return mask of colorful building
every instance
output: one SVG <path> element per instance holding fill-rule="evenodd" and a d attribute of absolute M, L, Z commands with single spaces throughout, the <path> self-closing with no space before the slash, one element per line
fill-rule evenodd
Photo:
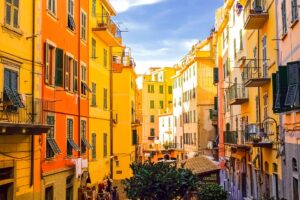
<path fill-rule="evenodd" d="M 284 143 L 279 152 L 282 157 L 282 174 L 283 184 L 282 182 L 284 198 L 290 200 L 295 199 L 299 199 L 300 184 L 299 183 L 300 178 L 299 173 L 299 137 L 300 129 L 299 125 L 300 121 L 300 115 L 299 111 L 300 105 L 299 95 L 300 81 L 300 52 L 299 48 L 300 42 L 299 38 L 300 28 L 298 21 L 299 21 L 299 1 L 294 0 L 288 1 L 284 0 L 276 1 L 277 21 L 277 34 L 276 39 L 277 47 L 279 50 L 277 56 L 277 61 L 279 66 L 276 74 L 273 74 L 272 81 L 275 86 L 273 92 L 273 111 L 279 114 L 280 118 L 280 135 L 281 143 Z"/>
<path fill-rule="evenodd" d="M 272 112 L 273 96 L 272 88 L 275 86 L 271 81 L 272 74 L 277 70 L 277 52 L 273 49 L 276 49 L 276 30 L 275 26 L 276 22 L 276 13 L 274 1 L 233 1 L 225 1 L 223 8 L 219 9 L 216 15 L 219 52 L 218 57 L 218 65 L 219 71 L 218 75 L 219 117 L 218 121 L 220 134 L 220 159 L 225 165 L 221 178 L 221 182 L 231 193 L 231 198 L 236 199 L 250 197 L 258 199 L 261 198 L 279 198 L 283 197 L 282 186 L 281 163 L 280 151 L 281 145 L 279 137 L 279 117 Z"/>
<path fill-rule="evenodd" d="M 139 120 L 136 118 L 137 112 L 137 88 L 136 81 L 135 64 L 133 59 L 131 56 L 131 52 L 129 48 L 113 48 L 113 111 L 114 115 L 113 140 L 113 176 L 114 180 L 121 180 L 128 178 L 132 176 L 132 172 L 129 166 L 137 159 L 138 131 L 138 127 L 141 125 Z"/>
<path fill-rule="evenodd" d="M 15 1 L 1 0 L 0 15 L 0 19 L 2 20 L 0 38 L 0 77 L 1 81 L 0 86 L 0 131 L 1 129 L 0 139 L 0 199 L 40 199 L 41 191 L 41 143 L 41 134 L 46 133 L 50 128 L 46 123 L 43 113 L 46 105 L 52 105 L 48 101 L 44 101 L 41 95 L 42 72 L 40 46 L 41 48 L 41 36 L 37 33 L 40 33 L 42 28 L 40 24 L 41 16 L 38 10 L 40 9 L 42 1 Z"/>
<path fill-rule="evenodd" d="M 187 157 L 193 157 L 194 155 L 205 154 L 211 151 L 213 146 L 208 144 L 213 144 L 217 137 L 216 127 L 215 129 L 210 118 L 210 111 L 214 106 L 214 98 L 216 95 L 216 88 L 213 84 L 213 71 L 215 64 L 215 47 L 214 43 L 216 38 L 212 35 L 210 37 L 194 45 L 189 53 L 181 61 L 178 71 L 175 76 L 172 77 L 173 81 L 174 94 L 173 97 L 174 133 L 174 137 L 175 143 L 180 145 Z"/>
<path fill-rule="evenodd" d="M 90 95 L 89 121 L 90 125 L 89 134 L 93 148 L 91 152 L 89 166 L 92 185 L 96 185 L 104 180 L 104 178 L 111 175 L 113 164 L 111 161 L 113 152 L 112 143 L 113 119 L 114 119 L 112 105 L 112 47 L 118 47 L 122 44 L 120 31 L 117 25 L 113 22 L 112 17 L 116 15 L 116 12 L 108 0 L 90 0 L 89 3 L 89 35 L 89 63 L 90 67 L 89 76 L 89 85 L 92 91 Z"/>
<path fill-rule="evenodd" d="M 42 166 L 42 199 L 56 198 L 67 199 L 77 199 L 78 189 L 85 185 L 86 177 L 88 170 L 88 163 L 89 151 L 92 147 L 89 143 L 89 94 L 90 90 L 88 86 L 89 80 L 89 33 L 87 28 L 89 27 L 89 2 L 69 0 L 65 1 L 50 0 L 48 1 L 43 1 L 40 7 L 42 20 L 41 42 L 39 51 L 43 52 L 42 91 L 42 95 L 44 99 L 53 103 L 55 106 L 47 108 L 45 115 L 47 123 L 52 126 L 51 130 L 41 138 L 42 148 L 41 152 L 42 156 L 41 162 Z"/>

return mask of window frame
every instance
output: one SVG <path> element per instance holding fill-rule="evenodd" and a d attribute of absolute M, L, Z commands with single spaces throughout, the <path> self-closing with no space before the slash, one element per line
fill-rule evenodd
<path fill-rule="evenodd" d="M 107 141 L 108 143 L 107 139 L 108 137 L 107 133 L 104 132 L 103 135 L 103 156 L 105 159 L 108 155 L 108 149 L 107 146 L 108 148 Z"/>
<path fill-rule="evenodd" d="M 10 3 L 6 0 L 5 1 L 5 9 L 4 7 L 5 13 L 5 17 L 4 24 L 12 28 L 16 29 L 20 29 L 20 6 L 21 8 L 20 3 L 22 1 L 18 1 L 18 5 L 14 5 L 14 1 L 12 0 Z M 8 5 L 10 8 L 10 15 L 9 22 L 7 21 L 7 17 L 8 15 L 7 16 L 8 7 L 7 9 Z M 17 23 L 16 25 L 14 21 L 15 19 L 15 9 L 17 12 Z"/>
<path fill-rule="evenodd" d="M 85 43 L 87 39 L 87 12 L 86 14 L 85 10 L 81 9 L 80 16 L 80 35 L 81 41 L 82 39 Z"/>
<path fill-rule="evenodd" d="M 55 0 L 48 0 L 47 3 L 47 9 L 48 13 L 54 16 L 57 16 L 57 1 Z M 50 5 L 50 9 L 49 7 Z"/>

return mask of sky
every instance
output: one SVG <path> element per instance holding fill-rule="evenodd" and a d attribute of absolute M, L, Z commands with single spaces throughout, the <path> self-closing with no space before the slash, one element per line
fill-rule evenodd
<path fill-rule="evenodd" d="M 131 48 L 132 54 L 136 63 L 136 71 L 139 75 L 145 73 L 149 67 L 159 67 L 172 66 L 180 61 L 188 52 L 192 46 L 200 40 L 206 39 L 214 25 L 215 15 L 215 10 L 223 4 L 224 0 L 110 0 L 118 14 L 114 19 L 120 26 L 123 36 L 123 44 Z"/>

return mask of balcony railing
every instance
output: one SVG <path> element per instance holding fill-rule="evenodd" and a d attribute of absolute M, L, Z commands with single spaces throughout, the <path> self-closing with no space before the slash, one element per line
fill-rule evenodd
<path fill-rule="evenodd" d="M 113 46 L 120 46 L 120 41 L 118 41 L 122 38 L 120 29 L 119 28 L 117 24 L 113 22 L 113 21 L 109 15 L 96 15 L 96 27 L 93 27 L 92 29 L 98 36 L 109 44 Z"/>
<path fill-rule="evenodd" d="M 259 130 L 258 125 L 256 124 L 250 124 L 246 126 L 245 135 L 245 142 L 248 143 L 252 144 L 255 147 L 261 147 L 272 148 L 274 140 L 273 141 L 272 136 L 267 134 L 268 131 L 263 129 Z"/>
<path fill-rule="evenodd" d="M 239 144 L 237 143 L 238 141 L 238 135 L 236 131 L 224 131 L 224 143 L 227 144 Z"/>
<path fill-rule="evenodd" d="M 267 20 L 268 20 L 269 16 L 266 5 L 265 0 L 248 0 L 244 10 L 244 28 L 247 29 L 261 29 Z"/>
<path fill-rule="evenodd" d="M 243 70 L 242 76 L 245 87 L 260 87 L 270 82 L 270 78 L 268 76 L 268 72 L 267 72 L 269 64 L 268 65 L 268 61 L 257 63 L 260 61 L 256 60 L 249 60 Z M 262 64 L 262 68 L 259 67 L 259 64 Z"/>
<path fill-rule="evenodd" d="M 17 91 L 13 91 L 9 89 L 6 89 L 5 92 L 0 92 L 0 124 L 1 130 L 3 134 L 35 134 L 46 133 L 50 127 L 47 125 L 44 113 L 54 110 L 54 102 L 44 100 L 35 98 L 33 104 L 32 103 L 32 99 L 31 95 L 21 94 L 20 95 Z M 32 113 L 32 104 L 34 107 L 34 113 Z"/>
<path fill-rule="evenodd" d="M 248 91 L 243 85 L 239 85 L 235 83 L 230 87 L 229 88 L 229 99 L 230 105 L 240 105 L 246 102 L 248 102 Z"/>

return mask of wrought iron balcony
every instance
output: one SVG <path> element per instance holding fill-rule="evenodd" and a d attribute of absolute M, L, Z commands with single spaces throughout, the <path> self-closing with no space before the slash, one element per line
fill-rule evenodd
<path fill-rule="evenodd" d="M 239 144 L 237 143 L 238 141 L 238 136 L 237 131 L 224 131 L 224 143 L 227 144 Z"/>
<path fill-rule="evenodd" d="M 258 68 L 258 60 L 249 60 L 246 65 L 243 69 L 242 78 L 243 78 L 243 82 L 245 87 L 260 87 L 264 85 L 269 83 L 271 79 L 268 76 L 268 71 L 267 73 L 268 66 L 268 62 L 262 63 L 262 68 L 261 70 L 259 66 Z"/>
<path fill-rule="evenodd" d="M 262 129 L 260 131 L 257 125 L 258 124 L 250 124 L 246 126 L 245 135 L 245 142 L 252 145 L 254 147 L 259 147 L 272 148 L 274 141 L 272 138 L 271 134 L 268 134 L 268 132 L 270 131 Z"/>
<path fill-rule="evenodd" d="M 229 87 L 229 101 L 230 105 L 240 105 L 244 103 L 249 101 L 248 96 L 248 91 L 243 85 L 239 85 L 239 87 L 236 83 Z"/>
<path fill-rule="evenodd" d="M 209 111 L 210 119 L 211 120 L 213 125 L 217 125 L 218 121 L 218 111 L 214 109 L 210 109 Z"/>
<path fill-rule="evenodd" d="M 269 16 L 267 9 L 266 2 L 265 0 L 248 0 L 245 7 L 244 12 L 244 28 L 249 30 L 254 29 L 261 29 L 267 20 L 268 20 Z"/>
<path fill-rule="evenodd" d="M 96 15 L 96 26 L 92 28 L 92 31 L 100 38 L 104 41 L 110 46 L 121 46 L 121 41 L 122 35 L 121 37 L 121 32 L 117 24 L 113 22 L 113 21 L 109 15 Z"/>
<path fill-rule="evenodd" d="M 14 91 L 9 88 L 5 88 L 5 92 L 0 92 L 0 130 L 1 134 L 22 134 L 33 135 L 37 134 L 46 133 L 51 127 L 47 125 L 44 113 L 54 110 L 54 102 L 44 100 L 35 98 L 33 104 L 31 95 L 20 94 L 16 91 Z M 34 106 L 34 109 L 31 107 Z M 31 111 L 34 110 L 34 113 Z"/>

